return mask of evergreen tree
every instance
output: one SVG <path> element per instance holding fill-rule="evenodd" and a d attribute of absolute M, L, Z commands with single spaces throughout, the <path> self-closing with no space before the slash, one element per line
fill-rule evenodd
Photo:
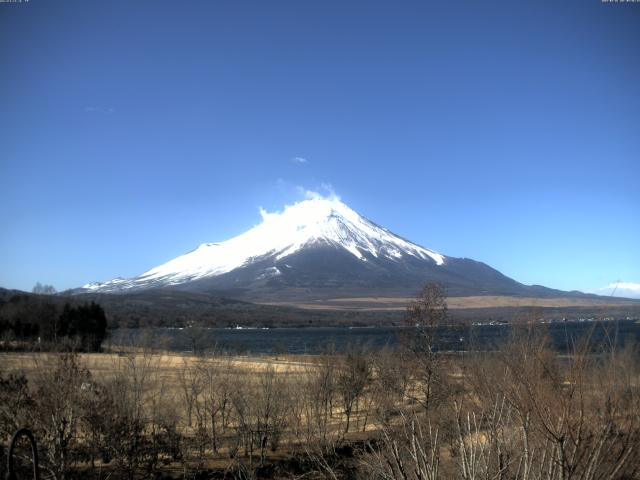
<path fill-rule="evenodd" d="M 107 321 L 104 311 L 100 305 L 93 302 L 86 304 L 75 307 L 72 307 L 66 304 L 61 315 L 59 323 L 61 330 L 69 337 L 75 337 L 79 339 L 81 345 L 84 350 L 93 351 L 99 350 L 102 342 L 106 336 Z"/>

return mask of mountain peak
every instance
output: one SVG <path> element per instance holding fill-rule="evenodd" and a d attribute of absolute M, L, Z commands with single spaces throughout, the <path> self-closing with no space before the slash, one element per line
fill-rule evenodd
<path fill-rule="evenodd" d="M 360 216 L 357 213 L 337 198 L 312 198 L 286 206 L 282 212 L 269 213 L 262 209 L 260 210 L 262 217 L 264 223 L 277 223 L 283 225 L 291 225 L 302 226 L 321 223 L 329 220 L 333 217 L 343 217 L 347 219 L 354 220 Z"/>
<path fill-rule="evenodd" d="M 83 288 L 93 291 L 119 291 L 135 288 L 143 288 L 181 284 L 205 278 L 218 276 L 255 263 L 267 261 L 269 268 L 275 267 L 276 263 L 295 253 L 318 246 L 329 246 L 349 253 L 363 262 L 380 258 L 397 261 L 403 258 L 413 258 L 442 266 L 446 260 L 444 256 L 403 239 L 361 216 L 337 198 L 312 198 L 285 207 L 283 211 L 271 213 L 261 209 L 262 222 L 244 233 L 224 242 L 200 244 L 198 248 L 150 270 L 133 279 L 113 281 L 102 284 L 87 284 Z"/>

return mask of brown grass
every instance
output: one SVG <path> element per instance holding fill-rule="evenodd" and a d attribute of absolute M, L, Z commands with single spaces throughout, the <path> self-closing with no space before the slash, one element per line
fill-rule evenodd
<path fill-rule="evenodd" d="M 448 309 L 475 309 L 479 308 L 526 307 L 557 308 L 578 307 L 637 306 L 638 302 L 633 300 L 609 298 L 545 298 L 498 296 L 468 296 L 464 297 L 451 297 L 447 298 Z M 273 302 L 264 304 L 286 306 L 312 310 L 344 310 L 367 311 L 404 311 L 414 298 L 408 297 L 349 297 L 347 298 L 336 298 L 303 303 L 293 302 Z"/>
<path fill-rule="evenodd" d="M 271 367 L 278 373 L 302 373 L 315 366 L 312 357 L 303 358 L 303 356 L 251 357 L 236 356 L 231 358 L 231 367 L 239 374 L 258 373 L 266 370 Z M 3 372 L 24 372 L 27 378 L 37 370 L 52 364 L 51 359 L 59 354 L 45 353 L 17 352 L 0 352 L 0 361 Z M 162 352 L 154 356 L 154 367 L 164 378 L 173 379 L 177 376 L 178 371 L 187 367 L 194 367 L 197 362 L 222 362 L 221 358 L 199 357 L 187 354 L 168 352 Z M 126 353 L 83 353 L 79 355 L 82 362 L 96 379 L 108 377 L 114 371 L 118 364 L 129 357 Z M 142 355 L 134 354 L 137 361 L 142 361 Z"/>

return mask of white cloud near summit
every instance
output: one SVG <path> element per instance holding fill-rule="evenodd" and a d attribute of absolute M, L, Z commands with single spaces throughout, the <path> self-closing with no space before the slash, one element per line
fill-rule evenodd
<path fill-rule="evenodd" d="M 263 222 L 267 221 L 273 218 L 280 216 L 283 211 L 292 206 L 304 200 L 322 200 L 341 201 L 340 197 L 334 190 L 332 184 L 323 182 L 313 189 L 310 189 L 300 185 L 294 186 L 297 195 L 303 199 L 294 202 L 293 204 L 286 204 L 283 210 L 278 210 L 271 212 L 262 207 L 258 207 L 261 218 Z M 286 186 L 286 181 L 278 177 L 277 182 L 280 186 Z"/>
<path fill-rule="evenodd" d="M 297 186 L 296 189 L 300 195 L 304 197 L 305 200 L 314 200 L 321 199 L 336 200 L 340 201 L 340 196 L 334 191 L 333 186 L 329 183 L 321 183 L 318 189 L 312 190 L 306 188 L 302 186 Z"/>

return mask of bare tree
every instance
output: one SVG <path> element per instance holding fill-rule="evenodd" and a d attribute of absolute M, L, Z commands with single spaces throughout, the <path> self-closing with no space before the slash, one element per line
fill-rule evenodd
<path fill-rule="evenodd" d="M 263 465 L 268 444 L 270 445 L 272 451 L 276 451 L 278 447 L 281 436 L 285 429 L 288 423 L 287 419 L 288 407 L 288 391 L 285 386 L 284 376 L 277 373 L 273 366 L 270 366 L 260 373 L 257 390 L 254 397 L 256 404 L 255 412 L 256 418 L 254 423 L 255 433 L 258 438 L 260 449 L 260 464 Z"/>
<path fill-rule="evenodd" d="M 308 370 L 303 382 L 303 390 L 306 394 L 303 417 L 305 422 L 305 443 L 316 445 L 323 449 L 337 443 L 331 432 L 331 426 L 333 399 L 336 393 L 336 363 L 334 355 L 324 355 L 318 359 L 318 363 Z"/>
<path fill-rule="evenodd" d="M 158 378 L 158 356 L 146 349 L 139 354 L 116 357 L 112 368 L 113 374 L 105 383 L 102 391 L 108 404 L 103 425 L 104 430 L 105 454 L 109 459 L 113 458 L 121 471 L 131 479 L 141 467 L 152 468 L 156 457 L 150 446 L 151 439 L 147 434 L 152 425 L 153 415 L 153 403 L 151 399 L 160 394 Z"/>
<path fill-rule="evenodd" d="M 225 432 L 231 395 L 232 379 L 233 372 L 230 357 L 222 358 L 213 356 L 213 357 L 204 358 L 197 364 L 198 374 L 200 378 L 202 409 L 205 414 L 210 434 L 211 447 L 214 452 L 218 451 L 220 444 L 220 434 Z"/>
<path fill-rule="evenodd" d="M 44 284 L 44 285 L 39 282 L 37 282 L 34 286 L 32 290 L 32 293 L 36 294 L 45 295 L 52 295 L 56 293 L 56 289 L 51 285 Z"/>
<path fill-rule="evenodd" d="M 36 430 L 45 454 L 45 458 L 56 478 L 63 479 L 68 477 L 71 466 L 73 450 L 78 448 L 78 435 L 81 417 L 83 413 L 82 408 L 87 391 L 92 382 L 89 371 L 82 365 L 77 354 L 63 354 L 53 356 L 51 368 L 39 366 L 35 380 L 36 388 L 34 397 L 35 403 L 34 407 Z"/>
<path fill-rule="evenodd" d="M 362 395 L 370 379 L 371 372 L 371 368 L 366 355 L 360 352 L 355 349 L 351 349 L 345 356 L 343 364 L 339 367 L 336 378 L 336 384 L 337 390 L 340 396 L 344 414 L 346 418 L 344 430 L 344 434 L 348 433 L 352 414 L 357 401 Z"/>
<path fill-rule="evenodd" d="M 390 420 L 394 413 L 398 412 L 403 405 L 406 393 L 410 382 L 411 374 L 411 370 L 401 356 L 396 352 L 386 347 L 373 356 L 373 366 L 372 393 L 371 397 L 375 400 L 375 409 L 378 420 L 385 424 Z"/>
<path fill-rule="evenodd" d="M 406 314 L 406 322 L 417 330 L 404 338 L 403 344 L 411 359 L 415 364 L 414 376 L 420 389 L 420 394 L 414 398 L 423 405 L 426 410 L 446 396 L 445 376 L 442 370 L 442 363 L 437 353 L 436 341 L 437 335 L 437 329 L 445 323 L 447 318 L 447 307 L 445 290 L 440 284 L 428 283 L 422 289 L 417 298 L 408 306 Z"/>
<path fill-rule="evenodd" d="M 394 426 L 388 425 L 381 427 L 380 444 L 369 449 L 369 453 L 362 456 L 361 460 L 365 470 L 377 478 L 385 480 L 435 480 L 440 478 L 440 441 L 437 428 L 432 427 L 431 423 L 426 422 L 414 413 L 402 411 L 400 415 L 400 424 Z"/>
<path fill-rule="evenodd" d="M 546 347 L 545 337 L 529 330 L 491 358 L 477 357 L 471 360 L 473 367 L 468 369 L 469 381 L 475 401 L 466 410 L 461 403 L 456 403 L 457 438 L 456 447 L 462 477 L 467 479 L 484 478 L 503 478 L 552 480 L 625 478 L 638 472 L 640 436 L 640 426 L 637 357 L 614 352 L 597 356 L 590 354 L 589 339 L 576 345 L 570 357 L 561 359 Z"/>
<path fill-rule="evenodd" d="M 0 443 L 7 443 L 16 430 L 32 423 L 32 415 L 34 410 L 35 402 L 29 389 L 29 383 L 25 375 L 20 373 L 9 373 L 5 376 L 0 371 Z"/>
<path fill-rule="evenodd" d="M 191 364 L 192 360 L 188 357 L 182 358 L 182 364 L 178 372 L 178 381 L 187 416 L 187 426 L 191 428 L 192 424 L 193 410 L 197 400 L 198 396 L 202 390 L 202 378 L 197 369 Z"/>

